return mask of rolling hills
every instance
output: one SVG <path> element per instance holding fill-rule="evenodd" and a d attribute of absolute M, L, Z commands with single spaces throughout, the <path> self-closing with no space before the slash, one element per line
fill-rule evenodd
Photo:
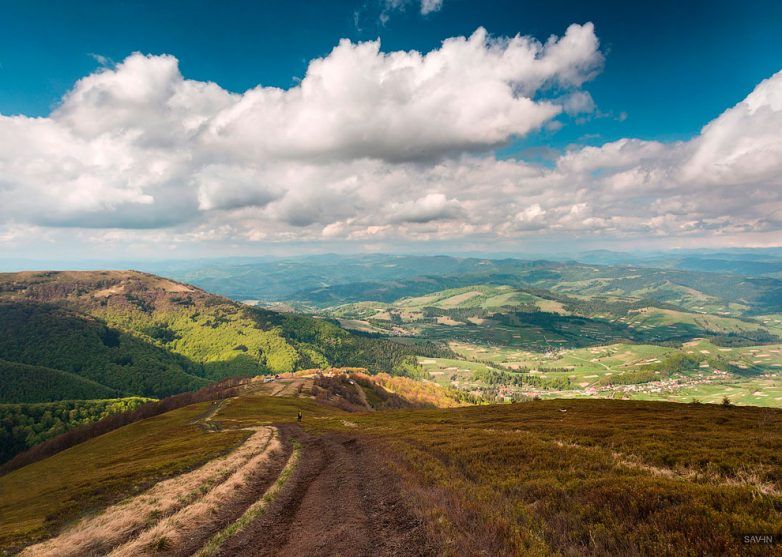
<path fill-rule="evenodd" d="M 536 259 L 393 255 L 378 254 L 354 256 L 326 255 L 314 257 L 221 260 L 213 261 L 171 262 L 145 265 L 156 272 L 235 299 L 268 302 L 287 302 L 297 309 L 319 309 L 348 303 L 372 301 L 390 303 L 402 298 L 420 296 L 448 289 L 481 284 L 506 285 L 518 288 L 550 290 L 565 295 L 596 297 L 620 300 L 624 298 L 645 299 L 661 303 L 669 303 L 690 311 L 725 312 L 731 315 L 759 315 L 778 312 L 782 309 L 782 282 L 771 267 L 768 274 L 759 273 L 758 266 L 781 264 L 778 253 L 765 250 L 749 253 L 672 253 L 645 257 L 628 254 L 585 254 L 564 259 L 556 253 Z"/>
<path fill-rule="evenodd" d="M 432 339 L 447 343 L 459 357 L 417 359 L 425 371 L 419 376 L 493 400 L 521 400 L 532 397 L 608 397 L 719 402 L 724 396 L 737 403 L 782 407 L 782 322 L 777 314 L 757 313 L 770 308 L 756 298 L 733 298 L 720 291 L 732 284 L 740 295 L 748 278 L 702 273 L 695 290 L 693 274 L 676 272 L 674 280 L 659 281 L 671 271 L 656 269 L 549 265 L 544 274 L 536 262 L 532 270 L 537 286 L 479 283 L 386 301 L 368 300 L 323 308 L 319 313 L 337 319 L 343 327 L 378 335 L 393 335 L 410 339 Z"/>
<path fill-rule="evenodd" d="M 6 404 L 0 404 L 2 459 L 80 424 L 89 424 L 18 455 L 0 475 L 0 552 L 27 555 L 417 555 L 705 555 L 762 554 L 763 548 L 743 546 L 744 533 L 777 532 L 782 526 L 781 406 L 782 316 L 773 312 L 774 279 L 712 276 L 698 289 L 688 282 L 689 271 L 653 270 L 529 262 L 501 280 L 478 274 L 391 280 L 387 295 L 415 284 L 405 297 L 360 300 L 320 308 L 315 315 L 284 313 L 242 304 L 166 278 L 133 271 L 37 272 L 0 275 L 0 383 Z M 158 397 L 201 387 L 205 398 L 186 393 L 154 403 L 156 411 L 132 394 Z M 362 297 L 361 284 L 321 289 Z M 127 408 L 137 410 L 92 423 L 96 419 Z M 252 377 L 241 381 L 214 383 L 226 377 Z M 734 284 L 735 298 L 724 292 Z"/>
<path fill-rule="evenodd" d="M 200 387 L 226 377 L 288 372 L 298 369 L 336 365 L 367 367 L 376 371 L 401 372 L 414 354 L 450 352 L 429 343 L 405 344 L 351 334 L 326 320 L 251 308 L 193 287 L 144 273 L 128 271 L 103 271 L 95 272 L 41 272 L 0 274 L 0 353 L 4 402 L 39 402 L 71 398 L 97 398 L 121 395 L 163 396 Z M 28 389 L 26 379 L 32 372 L 29 366 L 53 379 L 40 388 Z M 63 378 L 77 376 L 72 385 Z"/>
<path fill-rule="evenodd" d="M 107 271 L 17 273 L 0 275 L 0 361 L 33 367 L 57 380 L 39 389 L 25 391 L 25 367 L 4 375 L 6 402 L 40 402 L 70 398 L 107 398 L 136 395 L 158 397 L 199 387 L 222 378 L 337 366 L 360 367 L 421 378 L 494 400 L 540 396 L 616 396 L 681 400 L 684 395 L 719 402 L 720 395 L 733 396 L 737 402 L 779 406 L 777 345 L 782 327 L 774 311 L 780 283 L 777 279 L 630 266 L 599 266 L 580 263 L 435 257 L 370 256 L 350 258 L 274 261 L 248 265 L 246 278 L 264 269 L 281 280 L 283 272 L 301 272 L 299 285 L 318 280 L 351 280 L 363 268 L 362 278 L 389 280 L 317 287 L 302 299 L 287 300 L 292 307 L 371 296 L 363 300 L 328 306 L 308 316 L 234 302 L 192 286 L 146 273 Z M 684 344 L 706 338 L 711 356 L 698 358 Z M 618 366 L 600 361 L 602 346 L 609 352 L 627 353 Z M 663 361 L 650 355 L 658 348 L 677 351 L 676 358 Z M 72 394 L 58 388 L 76 376 Z M 222 273 L 229 276 L 236 269 L 227 263 Z M 424 268 L 434 274 L 411 276 Z"/>

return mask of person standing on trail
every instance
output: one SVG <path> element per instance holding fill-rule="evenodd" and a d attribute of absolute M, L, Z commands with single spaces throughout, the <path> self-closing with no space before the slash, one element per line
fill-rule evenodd
<path fill-rule="evenodd" d="M 300 410 L 297 415 L 297 422 L 301 423 L 302 419 L 302 413 Z"/>

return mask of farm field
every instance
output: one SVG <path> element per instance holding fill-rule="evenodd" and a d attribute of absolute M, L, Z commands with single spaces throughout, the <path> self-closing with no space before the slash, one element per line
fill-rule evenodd
<path fill-rule="evenodd" d="M 758 320 L 772 332 L 778 335 L 782 334 L 782 314 L 773 314 L 769 315 L 762 315 L 758 317 Z"/>
<path fill-rule="evenodd" d="M 782 407 L 782 345 L 729 348 L 716 346 L 706 340 L 694 340 L 678 348 L 651 345 L 619 344 L 572 350 L 554 351 L 544 354 L 503 347 L 490 347 L 461 342 L 450 342 L 449 347 L 465 360 L 438 358 L 419 358 L 419 363 L 432 381 L 445 386 L 452 386 L 475 392 L 485 391 L 486 369 L 502 372 L 507 378 L 516 380 L 512 386 L 502 389 L 503 395 L 523 394 L 545 398 L 615 397 L 644 400 L 667 400 L 685 402 L 696 400 L 707 403 L 720 403 L 726 395 L 734 404 Z M 691 370 L 668 376 L 658 372 L 659 377 L 648 379 L 648 383 L 634 385 L 622 380 L 646 366 L 659 367 L 671 357 L 694 357 L 699 364 Z"/>
<path fill-rule="evenodd" d="M 706 359 L 718 358 L 722 362 L 734 367 L 740 374 L 756 376 L 766 374 L 782 376 L 782 344 L 772 344 L 759 346 L 731 347 L 718 346 L 704 339 L 697 339 L 683 344 L 682 351 L 689 355 L 702 356 Z"/>
<path fill-rule="evenodd" d="M 326 309 L 323 313 L 344 320 L 353 319 L 372 322 L 376 326 L 387 327 L 392 323 L 396 325 L 409 323 L 416 324 L 429 317 L 432 309 L 446 313 L 450 310 L 467 310 L 464 317 L 451 320 L 453 324 L 480 324 L 482 320 L 480 316 L 482 310 L 489 313 L 507 308 L 524 307 L 528 310 L 563 314 L 568 314 L 562 303 L 555 300 L 547 299 L 507 285 L 498 286 L 478 284 L 474 286 L 444 290 L 423 296 L 403 298 L 391 303 L 384 303 L 371 301 L 351 303 Z M 471 319 L 469 310 L 473 310 L 475 316 Z"/>
<path fill-rule="evenodd" d="M 338 319 L 342 326 L 357 331 L 449 341 L 453 340 L 512 347 L 530 351 L 544 352 L 556 348 L 574 348 L 628 341 L 640 344 L 683 342 L 699 336 L 735 336 L 760 339 L 782 329 L 782 321 L 773 316 L 739 318 L 737 313 L 699 306 L 661 307 L 644 304 L 646 290 L 626 292 L 600 291 L 601 297 L 591 294 L 595 282 L 603 284 L 603 278 L 568 284 L 568 288 L 561 290 L 521 289 L 506 285 L 490 285 L 482 284 L 434 292 L 423 296 L 402 298 L 390 303 L 371 301 L 351 303 L 326 309 L 321 314 Z"/>
<path fill-rule="evenodd" d="M 560 347 L 574 347 L 615 342 L 626 339 L 632 334 L 608 321 L 564 316 L 553 313 L 540 312 L 518 316 L 514 314 L 500 314 L 489 317 L 468 317 L 460 319 L 449 316 L 439 316 L 424 322 L 422 316 L 410 315 L 400 312 L 400 322 L 380 321 L 376 319 L 354 320 L 340 319 L 340 323 L 352 330 L 382 332 L 389 335 L 406 336 L 441 342 L 457 341 L 466 342 L 478 341 L 492 345 L 515 347 L 519 349 L 543 352 Z M 681 334 L 674 330 L 676 336 Z"/>
<path fill-rule="evenodd" d="M 630 312 L 627 317 L 619 318 L 618 321 L 639 329 L 652 329 L 665 327 L 678 328 L 685 331 L 692 328 L 720 333 L 731 333 L 753 331 L 759 329 L 759 323 L 742 321 L 735 318 L 706 314 L 655 308 L 643 308 L 639 310 Z"/>
<path fill-rule="evenodd" d="M 647 393 L 630 394 L 629 398 L 640 400 L 665 400 L 677 402 L 691 402 L 696 401 L 711 404 L 720 404 L 726 396 L 731 403 L 737 405 L 782 408 L 782 382 L 777 378 L 738 378 L 729 380 L 723 380 L 701 385 L 685 386 L 673 392 Z"/>
<path fill-rule="evenodd" d="M 404 308 L 422 310 L 427 307 L 433 307 L 443 309 L 484 309 L 488 310 L 525 304 L 531 304 L 536 306 L 540 309 L 546 307 L 545 311 L 553 311 L 553 308 L 561 308 L 561 304 L 557 303 L 509 286 L 476 285 L 461 288 L 445 290 L 421 297 L 405 298 L 396 301 L 393 305 Z"/>
<path fill-rule="evenodd" d="M 510 367 L 526 367 L 534 370 L 543 367 L 571 367 L 580 372 L 614 372 L 638 364 L 651 362 L 675 351 L 675 349 L 653 345 L 631 344 L 616 344 L 558 352 L 542 353 L 515 350 L 502 347 L 487 348 L 466 343 L 452 342 L 449 346 L 456 352 L 467 358 L 486 360 Z"/>
<path fill-rule="evenodd" d="M 429 379 L 441 385 L 446 386 L 453 384 L 455 380 L 457 385 L 471 382 L 474 372 L 489 369 L 486 364 L 457 359 L 437 358 L 419 358 L 418 363 L 428 375 Z"/>
<path fill-rule="evenodd" d="M 740 315 L 748 308 L 717 304 L 718 297 L 684 286 L 661 282 L 649 285 L 640 274 L 621 277 L 590 277 L 553 284 L 550 291 L 522 289 L 508 285 L 479 284 L 443 290 L 389 302 L 358 302 L 329 309 L 324 314 L 337 317 L 342 326 L 363 332 L 446 343 L 455 356 L 417 357 L 422 377 L 443 386 L 450 386 L 494 400 L 517 399 L 524 396 L 555 397 L 610 397 L 685 401 L 696 399 L 718 403 L 726 395 L 737 404 L 782 406 L 775 396 L 782 368 L 777 333 L 782 332 L 782 316 L 775 314 L 748 317 Z M 648 301 L 643 296 L 657 296 L 664 292 L 680 306 Z M 643 288 L 631 287 L 636 280 L 648 285 Z"/>

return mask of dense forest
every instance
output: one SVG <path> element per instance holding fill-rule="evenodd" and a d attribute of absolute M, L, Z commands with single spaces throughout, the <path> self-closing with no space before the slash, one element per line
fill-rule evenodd
<path fill-rule="evenodd" d="M 176 394 L 157 401 L 138 397 L 131 397 L 129 404 L 113 404 L 130 399 L 102 401 L 76 401 L 75 404 L 94 403 L 100 408 L 100 403 L 109 403 L 109 412 L 100 416 L 96 414 L 94 420 L 86 420 L 79 424 L 73 424 L 63 432 L 57 432 L 60 427 L 55 424 L 54 436 L 36 443 L 26 451 L 19 443 L 15 455 L 5 464 L 0 465 L 0 474 L 4 473 L 37 461 L 78 444 L 129 424 L 196 403 L 219 400 L 236 395 L 240 386 L 247 383 L 249 379 L 232 378 L 210 384 L 198 390 Z M 21 405 L 0 405 L 0 408 L 10 408 L 9 415 L 23 416 L 29 413 L 40 415 L 48 420 L 46 412 L 51 407 L 65 408 L 74 401 L 65 401 L 53 404 Z M 28 423 L 32 426 L 32 432 L 36 432 L 43 427 Z M 30 421 L 21 417 L 17 420 L 21 422 Z M 13 419 L 11 427 L 12 438 L 14 434 Z M 70 409 L 67 416 L 68 420 L 72 415 Z M 61 421 L 65 421 L 66 415 L 62 414 Z"/>
<path fill-rule="evenodd" d="M 309 362 L 301 361 L 300 368 L 322 367 L 324 360 L 338 367 L 357 367 L 366 368 L 374 372 L 384 372 L 401 375 L 414 375 L 416 369 L 413 356 L 432 357 L 453 357 L 454 353 L 444 343 L 424 342 L 409 343 L 385 338 L 375 338 L 365 335 L 350 333 L 329 320 L 309 318 L 294 314 L 283 314 L 260 310 L 255 310 L 256 317 L 264 326 L 281 325 L 284 337 L 294 343 L 305 357 L 316 355 Z M 316 356 L 318 352 L 322 355 L 323 360 Z"/>
<path fill-rule="evenodd" d="M 473 380 L 481 382 L 491 387 L 506 385 L 535 387 L 542 389 L 568 389 L 571 385 L 570 379 L 566 376 L 555 377 L 547 378 L 527 373 L 523 373 L 503 371 L 494 369 L 473 370 Z"/>
<path fill-rule="evenodd" d="M 0 463 L 6 462 L 18 453 L 48 439 L 55 437 L 79 426 L 100 420 L 110 415 L 133 410 L 153 399 L 137 397 L 101 400 L 75 400 L 50 403 L 20 404 L 0 404 Z"/>
<path fill-rule="evenodd" d="M 58 400 L 112 398 L 120 396 L 120 391 L 105 386 L 75 374 L 50 368 L 35 366 L 0 360 L 0 403 L 24 403 L 47 402 Z"/>
<path fill-rule="evenodd" d="M 122 393 L 158 397 L 183 391 L 196 389 L 208 383 L 205 379 L 197 376 L 203 373 L 201 367 L 160 347 L 110 326 L 99 320 L 53 304 L 24 302 L 0 302 L 0 359 L 68 372 Z M 3 389 L 19 390 L 20 377 Z M 49 390 L 48 397 L 67 398 L 66 394 Z"/>

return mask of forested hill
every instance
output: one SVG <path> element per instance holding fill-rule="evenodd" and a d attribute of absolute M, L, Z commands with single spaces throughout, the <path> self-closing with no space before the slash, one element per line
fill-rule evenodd
<path fill-rule="evenodd" d="M 251 308 L 182 283 L 135 271 L 91 271 L 87 272 L 29 272 L 0 274 L 0 384 L 4 402 L 35 402 L 72 398 L 75 391 L 83 398 L 129 395 L 160 396 L 197 388 L 224 377 L 284 372 L 328 365 L 366 367 L 374 371 L 405 373 L 415 364 L 411 354 L 432 355 L 449 351 L 432 344 L 410 345 L 348 333 L 330 321 Z M 36 389 L 34 396 L 25 385 L 42 374 L 47 375 L 46 388 Z"/>

